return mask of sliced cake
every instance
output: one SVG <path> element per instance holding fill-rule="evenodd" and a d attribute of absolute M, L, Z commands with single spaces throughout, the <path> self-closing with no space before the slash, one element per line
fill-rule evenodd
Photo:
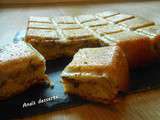
<path fill-rule="evenodd" d="M 53 19 L 52 20 L 56 22 L 58 24 L 76 24 L 76 22 L 74 18 L 75 17 L 69 16 L 56 16 L 58 17 L 53 17 Z"/>
<path fill-rule="evenodd" d="M 41 84 L 45 82 L 49 82 L 47 77 L 45 74 L 46 67 L 45 66 L 45 60 L 43 56 L 36 50 L 30 45 L 22 41 L 23 42 L 15 43 L 14 43 L 0 47 L 0 91 L 0 100 L 3 100 L 15 95 L 16 95 L 24 91 L 34 84 Z"/>
<path fill-rule="evenodd" d="M 100 42 L 99 39 L 88 30 L 83 28 L 80 29 L 66 30 L 61 31 L 63 32 L 63 34 L 65 43 L 64 44 L 63 48 L 64 52 L 64 55 L 68 56 L 72 56 L 81 48 L 95 47 L 100 46 Z"/>
<path fill-rule="evenodd" d="M 87 22 L 93 21 L 97 20 L 96 16 L 92 15 L 80 15 L 76 17 L 81 24 Z"/>
<path fill-rule="evenodd" d="M 118 94 L 118 92 L 127 90 L 128 86 L 128 66 L 127 61 L 125 55 L 121 49 L 117 46 L 108 46 L 110 47 L 92 48 L 88 48 L 80 49 L 74 56 L 72 61 L 64 70 L 61 75 L 62 79 L 62 82 L 64 86 L 64 91 L 67 93 L 76 95 L 80 96 L 85 99 L 98 102 L 109 103 L 113 101 L 116 97 Z"/>
<path fill-rule="evenodd" d="M 98 26 L 91 28 L 93 31 L 103 36 L 106 34 L 111 34 L 124 31 L 125 30 L 117 25 L 113 24 L 108 24 L 103 26 Z"/>
<path fill-rule="evenodd" d="M 29 22 L 34 22 L 47 23 L 52 23 L 51 20 L 51 18 L 49 17 L 44 17 L 36 16 L 32 16 L 29 18 Z"/>
<path fill-rule="evenodd" d="M 54 25 L 50 23 L 46 23 L 34 22 L 29 22 L 28 24 L 28 28 L 30 28 L 35 29 L 33 28 L 38 29 L 36 28 L 43 29 L 55 29 L 55 26 Z"/>
<path fill-rule="evenodd" d="M 108 22 L 104 20 L 93 20 L 95 21 L 91 21 L 83 23 L 84 26 L 91 27 L 103 26 L 108 24 Z"/>
<path fill-rule="evenodd" d="M 79 25 L 81 24 L 59 24 L 56 26 L 63 30 L 67 30 L 78 29 L 83 28 Z"/>
<path fill-rule="evenodd" d="M 119 14 L 118 12 L 108 11 L 103 11 L 105 12 L 98 13 L 95 15 L 102 18 L 106 18 Z"/>
<path fill-rule="evenodd" d="M 150 26 L 155 24 L 153 21 L 147 20 L 143 18 L 139 17 L 135 17 L 135 18 L 127 20 L 124 21 L 119 23 L 119 25 L 121 25 L 126 28 L 130 30 L 135 30 L 139 28 Z"/>
<path fill-rule="evenodd" d="M 60 40 L 60 36 L 57 32 L 56 30 L 50 29 L 35 29 L 29 28 L 26 34 L 26 36 L 25 41 L 29 43 L 35 48 L 48 60 L 55 59 L 60 56 L 61 56 L 63 51 L 62 50 L 61 48 L 63 47 L 60 41 L 58 40 Z"/>
<path fill-rule="evenodd" d="M 130 19 L 134 18 L 134 16 L 133 15 L 123 14 L 119 14 L 117 15 L 116 15 L 106 18 L 106 20 L 113 23 L 117 23 Z"/>

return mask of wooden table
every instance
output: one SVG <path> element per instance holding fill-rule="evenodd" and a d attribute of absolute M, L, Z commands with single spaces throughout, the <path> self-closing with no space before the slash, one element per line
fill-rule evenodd
<path fill-rule="evenodd" d="M 49 5 L 41 6 L 37 5 L 35 6 L 26 6 L 22 5 L 16 6 L 0 6 L 0 33 L 1 39 L 0 45 L 7 43 L 12 40 L 17 31 L 23 30 L 26 26 L 27 18 L 32 15 L 41 16 L 46 16 L 69 15 L 74 15 L 92 13 L 100 12 L 106 10 L 112 10 L 124 13 L 132 14 L 141 16 L 154 21 L 160 25 L 160 2 L 156 1 L 148 2 L 134 2 L 112 3 L 99 3 L 93 4 L 89 3 L 81 4 L 83 3 L 75 4 L 71 4 L 73 5 L 68 4 L 64 5 L 64 4 Z M 82 120 L 112 120 L 110 119 L 117 120 L 160 120 L 160 89 L 157 89 L 144 92 L 129 95 L 115 105 L 111 106 L 96 104 L 91 103 L 75 107 L 43 114 L 23 119 L 26 120 Z"/>

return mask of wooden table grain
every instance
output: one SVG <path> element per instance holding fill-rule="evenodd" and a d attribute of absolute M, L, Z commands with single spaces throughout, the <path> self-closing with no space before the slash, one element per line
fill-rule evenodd
<path fill-rule="evenodd" d="M 26 27 L 27 18 L 30 16 L 49 16 L 70 15 L 74 15 L 94 13 L 103 11 L 108 10 L 131 14 L 141 16 L 154 21 L 158 24 L 160 24 L 160 1 L 151 1 L 135 2 L 131 2 L 111 3 L 90 3 L 68 4 L 40 5 L 42 6 L 36 5 L 27 5 L 29 6 L 22 5 L 14 6 L 0 6 L 0 45 L 8 43 L 12 40 L 17 31 L 25 29 Z M 160 120 L 160 89 L 156 89 L 148 91 L 132 94 L 127 96 L 114 105 L 104 105 L 91 103 L 75 107 L 57 111 L 47 113 L 26 118 L 23 120 Z"/>

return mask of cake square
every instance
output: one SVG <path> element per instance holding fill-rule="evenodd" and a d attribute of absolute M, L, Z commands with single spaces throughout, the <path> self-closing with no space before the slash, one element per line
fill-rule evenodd
<path fill-rule="evenodd" d="M 32 16 L 30 17 L 29 18 L 29 22 L 34 22 L 47 23 L 52 23 L 51 20 L 51 18 L 49 17 L 44 17 L 36 16 Z"/>
<path fill-rule="evenodd" d="M 117 25 L 113 24 L 109 24 L 107 25 L 94 27 L 91 29 L 102 36 L 106 34 L 110 34 L 124 31 L 122 28 Z"/>
<path fill-rule="evenodd" d="M 21 42 L 9 44 L 10 45 L 1 46 L 0 51 L 0 77 L 1 75 L 0 84 L 0 100 L 8 99 L 8 98 L 21 93 L 26 90 L 30 87 L 35 84 L 41 84 L 45 82 L 49 82 L 47 77 L 45 73 L 46 68 L 45 65 L 45 60 L 43 56 L 30 45 L 25 43 L 26 42 L 21 41 Z"/>
<path fill-rule="evenodd" d="M 94 20 L 96 21 L 92 21 L 83 23 L 84 26 L 93 27 L 99 26 L 103 26 L 108 24 L 108 22 L 104 20 Z"/>
<path fill-rule="evenodd" d="M 64 30 L 78 29 L 83 28 L 79 25 L 81 24 L 58 24 L 58 27 Z"/>
<path fill-rule="evenodd" d="M 133 15 L 123 14 L 117 14 L 119 15 L 112 16 L 108 18 L 106 18 L 106 20 L 112 22 L 112 23 L 116 23 L 116 24 L 123 21 L 134 18 L 134 16 Z"/>
<path fill-rule="evenodd" d="M 41 29 L 35 29 L 29 28 L 27 32 L 27 42 L 28 40 L 32 41 L 30 40 L 35 41 L 33 40 L 38 41 L 36 40 L 41 41 L 43 42 L 45 40 L 59 40 L 59 36 L 57 32 L 55 30 Z"/>
<path fill-rule="evenodd" d="M 97 20 L 97 18 L 93 15 L 80 15 L 76 17 L 79 21 L 81 23 L 83 23 Z"/>
<path fill-rule="evenodd" d="M 104 18 L 106 18 L 119 14 L 119 13 L 111 11 L 103 11 L 105 12 L 97 13 L 96 16 Z"/>
<path fill-rule="evenodd" d="M 50 60 L 55 59 L 60 56 L 61 56 L 63 51 L 62 50 L 63 44 L 59 41 L 61 40 L 61 36 L 56 32 L 58 31 L 46 29 L 28 29 L 27 33 L 26 34 L 25 41 L 29 43 L 35 48 L 44 56 L 46 60 Z"/>
<path fill-rule="evenodd" d="M 135 17 L 135 18 L 124 21 L 119 23 L 121 25 L 131 30 L 136 30 L 136 29 L 145 27 L 150 26 L 155 24 L 153 21 L 147 20 L 143 18 L 139 17 Z"/>
<path fill-rule="evenodd" d="M 29 22 L 28 24 L 28 28 L 30 28 L 35 29 L 33 28 L 38 29 L 55 29 L 55 26 L 54 25 L 50 23 L 46 23 L 34 22 Z"/>
<path fill-rule="evenodd" d="M 118 46 L 108 46 L 110 47 L 92 48 L 87 48 L 81 49 L 74 55 L 73 60 L 69 64 L 64 70 L 61 75 L 62 79 L 62 82 L 64 86 L 64 90 L 66 93 L 73 94 L 80 96 L 85 99 L 98 102 L 109 103 L 116 97 L 119 91 L 124 91 L 127 89 L 128 85 L 128 66 L 127 61 L 123 52 Z"/>
<path fill-rule="evenodd" d="M 66 38 L 69 40 L 83 39 L 88 39 L 89 38 L 94 39 L 95 38 L 91 32 L 89 30 L 85 29 L 81 28 L 83 29 L 69 30 L 63 30 L 64 36 Z"/>
<path fill-rule="evenodd" d="M 76 22 L 74 18 L 75 17 L 69 16 L 56 16 L 58 17 L 53 17 L 53 19 L 52 20 L 56 22 L 58 24 L 76 24 Z"/>
<path fill-rule="evenodd" d="M 67 30 L 63 30 L 63 32 L 62 32 L 64 37 L 65 45 L 64 44 L 63 49 L 65 52 L 64 54 L 67 56 L 72 56 L 81 48 L 91 47 L 95 47 L 100 46 L 100 42 L 98 38 L 92 34 L 93 33 L 88 30 L 83 28 L 79 29 Z"/>
<path fill-rule="evenodd" d="M 111 41 L 114 43 L 112 44 L 118 45 L 124 52 L 127 58 L 128 62 L 130 68 L 133 69 L 137 67 L 140 67 L 149 63 L 155 60 L 155 56 L 154 55 L 151 47 L 150 40 L 147 36 L 141 35 L 135 32 L 131 31 L 122 31 L 124 32 L 120 32 L 111 34 L 106 34 L 105 37 L 106 38 Z"/>

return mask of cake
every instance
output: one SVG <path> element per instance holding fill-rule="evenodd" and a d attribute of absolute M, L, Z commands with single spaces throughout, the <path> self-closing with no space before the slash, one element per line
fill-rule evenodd
<path fill-rule="evenodd" d="M 75 17 L 69 16 L 55 16 L 57 17 L 53 17 L 52 20 L 55 21 L 56 24 L 75 24 L 76 22 L 74 18 Z"/>
<path fill-rule="evenodd" d="M 115 15 L 120 14 L 120 13 L 112 11 L 105 11 L 98 13 L 95 15 L 101 18 L 107 18 Z"/>
<path fill-rule="evenodd" d="M 77 29 L 67 30 L 63 30 L 64 41 L 66 41 L 64 47 L 63 45 L 64 55 L 67 56 L 71 56 L 71 57 L 81 48 L 96 47 L 100 46 L 99 38 L 98 38 L 94 35 L 88 30 L 83 28 L 81 29 Z"/>
<path fill-rule="evenodd" d="M 38 29 L 28 28 L 28 32 L 27 30 L 25 41 L 28 43 L 29 43 L 41 53 L 45 58 L 45 59 L 50 60 L 56 59 L 57 58 L 61 56 L 62 56 L 62 51 L 60 49 L 63 47 L 60 41 L 58 40 L 60 40 L 60 36 L 57 32 L 56 30 L 52 29 L 42 29 L 36 28 Z"/>
<path fill-rule="evenodd" d="M 46 17 L 36 16 L 33 16 L 29 17 L 29 22 L 33 22 L 46 23 L 51 23 L 51 18 L 50 17 Z"/>
<path fill-rule="evenodd" d="M 54 24 L 49 23 L 45 23 L 35 22 L 29 22 L 28 24 L 28 28 L 35 29 L 33 28 L 38 29 L 36 28 L 43 29 L 54 29 L 56 27 L 52 25 Z"/>
<path fill-rule="evenodd" d="M 48 83 L 49 81 L 45 73 L 46 68 L 45 65 L 45 60 L 43 56 L 36 50 L 30 45 L 22 41 L 23 42 L 14 43 L 0 47 L 0 77 L 1 75 L 0 84 L 0 100 L 3 100 L 13 96 L 21 93 L 26 90 L 30 87 L 35 84 L 39 84 Z"/>
<path fill-rule="evenodd" d="M 31 44 L 48 60 L 53 60 L 60 57 L 64 56 L 68 56 L 72 57 L 80 48 L 97 47 L 101 47 L 111 45 L 116 45 L 120 47 L 125 53 L 131 69 L 146 65 L 156 60 L 156 55 L 159 51 L 158 49 L 159 47 L 157 34 L 155 35 L 154 40 L 150 37 L 153 32 L 149 31 L 150 33 L 145 32 L 147 28 L 150 28 L 150 26 L 154 26 L 154 22 L 145 19 L 137 16 L 119 13 L 118 12 L 104 11 L 106 12 L 97 13 L 96 15 L 90 14 L 74 16 L 40 17 L 41 18 L 35 17 L 30 17 L 26 37 L 26 42 Z"/>
<path fill-rule="evenodd" d="M 74 55 L 73 59 L 69 65 L 65 67 L 65 68 L 61 75 L 65 93 L 73 94 L 76 95 L 80 96 L 85 99 L 87 99 L 93 101 L 105 103 L 111 103 L 116 97 L 120 91 L 123 92 L 127 90 L 128 86 L 128 74 L 129 76 L 128 70 L 128 66 L 127 61 L 125 55 L 121 49 L 117 46 L 107 46 L 109 47 L 93 48 L 85 48 L 81 49 Z"/>
<path fill-rule="evenodd" d="M 81 24 L 84 23 L 96 20 L 97 20 L 99 19 L 95 17 L 97 16 L 91 15 L 80 15 L 76 17 Z"/>
<path fill-rule="evenodd" d="M 116 24 L 123 21 L 134 18 L 134 16 L 133 15 L 123 14 L 120 14 L 116 15 L 106 18 L 106 20 L 112 23 L 115 23 Z"/>
<path fill-rule="evenodd" d="M 126 20 L 119 23 L 119 25 L 120 25 L 130 30 L 136 30 L 136 29 L 145 27 L 150 26 L 155 24 L 153 21 L 147 20 L 143 18 L 139 17 L 134 17 L 136 18 Z"/>
<path fill-rule="evenodd" d="M 127 90 L 128 84 L 128 66 L 130 71 L 131 70 L 138 67 L 150 64 L 150 63 L 160 59 L 160 26 L 149 20 L 137 16 L 108 11 L 94 14 L 71 16 L 38 17 L 33 16 L 29 18 L 25 39 L 26 45 L 24 42 L 16 43 L 4 48 L 0 48 L 0 74 L 2 78 L 0 82 L 0 100 L 22 92 L 35 83 L 40 83 L 47 80 L 45 73 L 45 62 L 44 58 L 47 60 L 54 60 L 60 57 L 68 56 L 73 58 L 72 62 L 67 66 L 62 73 L 62 82 L 64 86 L 64 90 L 66 93 L 78 95 L 85 99 L 86 99 L 98 102 L 109 103 L 113 101 L 117 97 L 119 92 Z M 12 64 L 13 68 L 9 68 Z"/>
<path fill-rule="evenodd" d="M 124 31 L 124 29 L 123 29 L 117 25 L 111 24 L 106 24 L 108 25 L 101 26 L 97 26 L 92 28 L 92 30 L 96 33 L 102 35 L 100 36 L 104 36 L 106 34 L 111 34 Z"/>
<path fill-rule="evenodd" d="M 74 29 L 78 29 L 83 28 L 78 24 L 59 24 L 56 26 L 63 30 L 69 30 Z"/>
<path fill-rule="evenodd" d="M 104 20 L 94 20 L 92 21 L 91 21 L 83 23 L 83 26 L 92 27 L 103 26 L 108 24 L 108 22 Z"/>

